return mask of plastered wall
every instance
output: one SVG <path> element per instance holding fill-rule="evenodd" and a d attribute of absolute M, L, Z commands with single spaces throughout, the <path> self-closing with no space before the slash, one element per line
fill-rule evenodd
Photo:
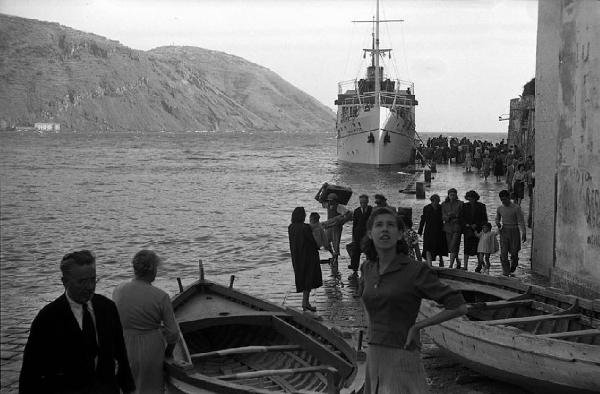
<path fill-rule="evenodd" d="M 550 275 L 552 284 L 586 297 L 600 298 L 600 1 L 593 0 L 571 1 L 539 2 L 537 63 L 536 70 L 536 183 L 533 266 L 536 271 Z"/>

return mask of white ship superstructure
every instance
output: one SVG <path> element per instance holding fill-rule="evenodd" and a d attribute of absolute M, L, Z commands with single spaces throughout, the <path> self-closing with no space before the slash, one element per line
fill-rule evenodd
<path fill-rule="evenodd" d="M 379 24 L 383 22 L 392 22 L 400 20 L 379 20 L 379 1 L 377 1 L 376 18 L 372 21 L 354 21 L 374 23 L 374 27 L 372 48 L 363 50 L 371 55 L 371 62 L 364 79 L 347 81 L 339 84 L 338 99 L 334 102 L 338 107 L 336 124 L 337 138 L 337 152 L 338 160 L 346 162 L 379 165 L 405 164 L 410 162 L 414 153 L 415 121 L 415 112 L 414 107 L 418 104 L 414 95 L 414 84 L 408 81 L 394 80 L 385 77 L 383 67 L 379 65 L 380 55 L 391 52 L 391 49 L 380 49 L 379 44 Z"/>

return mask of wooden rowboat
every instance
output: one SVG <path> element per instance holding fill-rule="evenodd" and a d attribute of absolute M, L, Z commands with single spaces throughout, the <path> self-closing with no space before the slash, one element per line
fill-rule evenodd
<path fill-rule="evenodd" d="M 600 393 L 600 300 L 589 300 L 563 294 L 558 291 L 534 285 L 524 284 L 515 279 L 491 276 L 450 269 L 436 269 L 441 280 L 456 289 L 461 290 L 468 304 L 468 315 L 425 329 L 427 333 L 437 345 L 449 355 L 474 370 L 497 379 L 522 386 L 534 392 L 547 393 Z M 439 312 L 442 307 L 431 301 L 423 300 L 420 311 L 420 318 L 426 318 Z"/>
<path fill-rule="evenodd" d="M 327 327 L 310 316 L 298 312 L 289 308 L 285 309 L 236 290 L 201 279 L 190 286 L 174 297 L 172 301 L 181 332 L 181 337 L 175 349 L 173 358 L 166 360 L 167 382 L 170 392 L 187 393 L 262 393 L 282 392 L 293 393 L 340 393 L 349 394 L 362 392 L 365 370 L 364 353 L 354 349 L 339 331 Z"/>

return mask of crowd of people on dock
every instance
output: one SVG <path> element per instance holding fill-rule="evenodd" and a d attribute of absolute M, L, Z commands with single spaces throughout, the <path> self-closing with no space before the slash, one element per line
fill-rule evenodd
<path fill-rule="evenodd" d="M 322 222 L 317 211 L 310 214 L 310 224 L 304 224 L 306 213 L 303 207 L 297 207 L 292 214 L 292 223 L 289 227 L 289 242 L 297 292 L 303 292 L 302 310 L 314 312 L 316 308 L 309 303 L 310 291 L 323 285 L 319 249 L 327 249 L 332 255 L 330 262 L 333 276 L 339 275 L 337 263 L 340 250 L 340 240 L 344 223 L 352 221 L 352 242 L 346 246 L 350 259 L 351 277 L 358 279 L 360 295 L 369 319 L 369 341 L 365 393 L 427 393 L 424 373 L 419 354 L 419 333 L 422 328 L 440 323 L 466 313 L 466 304 L 461 294 L 440 281 L 432 268 L 437 257 L 441 268 L 445 266 L 444 257 L 449 256 L 449 268 L 468 270 L 469 257 L 476 256 L 477 262 L 474 272 L 490 274 L 490 255 L 500 252 L 502 275 L 513 276 L 518 265 L 521 243 L 527 241 L 524 216 L 520 205 L 527 186 L 531 197 L 534 178 L 534 164 L 530 157 L 520 161 L 514 150 L 507 151 L 504 142 L 494 145 L 487 142 L 439 138 L 428 139 L 422 160 L 446 163 L 451 160 L 464 164 L 466 173 L 474 168 L 487 180 L 492 168 L 497 181 L 504 176 L 508 187 L 498 193 L 501 204 L 497 208 L 494 221 L 496 229 L 488 220 L 487 208 L 475 190 L 469 190 L 461 201 L 455 188 L 449 189 L 443 203 L 439 195 L 433 194 L 423 210 L 417 231 L 413 230 L 412 210 L 388 205 L 386 197 L 381 194 L 374 194 L 375 206 L 369 205 L 369 195 L 359 195 L 359 206 L 353 212 L 340 204 L 338 195 L 330 192 L 322 203 L 327 212 L 327 220 Z M 418 322 L 416 318 L 422 298 L 432 299 L 446 307 L 442 312 Z M 463 261 L 459 255 L 461 241 L 463 245 Z M 362 254 L 366 257 L 363 264 L 359 265 Z M 423 239 L 422 251 L 420 247 L 420 235 Z"/>
<path fill-rule="evenodd" d="M 524 197 L 525 188 L 531 193 L 535 180 L 535 165 L 532 155 L 526 156 L 517 146 L 509 146 L 502 140 L 496 143 L 485 140 L 470 140 L 465 137 L 460 139 L 454 137 L 450 138 L 441 135 L 438 137 L 428 138 L 426 142 L 419 147 L 417 156 L 421 161 L 421 165 L 428 165 L 455 163 L 464 165 L 467 174 L 474 170 L 487 180 L 490 175 L 496 176 L 496 182 L 500 182 L 502 177 L 505 177 L 509 193 L 514 193 L 519 203 Z"/>

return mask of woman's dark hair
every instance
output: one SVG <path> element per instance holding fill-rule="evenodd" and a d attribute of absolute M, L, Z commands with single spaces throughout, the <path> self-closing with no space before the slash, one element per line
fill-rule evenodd
<path fill-rule="evenodd" d="M 482 224 L 482 228 L 484 227 L 488 227 L 491 231 L 492 226 L 491 223 L 487 222 L 486 222 Z"/>
<path fill-rule="evenodd" d="M 393 209 L 389 207 L 381 207 L 377 208 L 374 208 L 367 222 L 367 231 L 371 231 L 376 217 L 386 214 L 393 215 L 396 219 L 398 230 L 402 233 L 407 229 L 401 217 L 397 215 Z M 368 259 L 374 261 L 378 258 L 374 243 L 366 234 L 361 241 L 361 250 L 364 252 Z M 408 254 L 409 249 L 408 245 L 404 239 L 397 241 L 396 253 Z"/>
<path fill-rule="evenodd" d="M 297 207 L 292 211 L 291 223 L 304 223 L 306 217 L 306 213 L 304 207 Z"/>
<path fill-rule="evenodd" d="M 480 198 L 479 194 L 475 191 L 473 190 L 471 190 L 467 192 L 465 196 L 465 199 L 473 198 L 476 201 L 478 201 Z"/>
<path fill-rule="evenodd" d="M 456 189 L 454 188 L 450 188 L 447 193 L 447 195 L 445 199 L 445 203 L 446 202 L 450 201 L 450 196 L 449 198 L 450 193 L 453 193 L 457 194 L 457 200 L 458 198 L 458 194 Z"/>

